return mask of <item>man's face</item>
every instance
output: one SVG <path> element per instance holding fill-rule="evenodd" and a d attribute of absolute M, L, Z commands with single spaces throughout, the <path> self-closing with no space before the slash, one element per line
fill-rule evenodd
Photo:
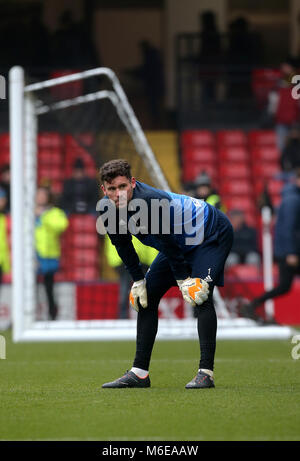
<path fill-rule="evenodd" d="M 49 194 L 48 194 L 47 190 L 43 189 L 44 188 L 40 188 L 37 190 L 36 197 L 36 205 L 39 206 L 44 206 L 48 205 L 49 198 Z"/>
<path fill-rule="evenodd" d="M 127 204 L 132 198 L 133 194 L 133 190 L 136 186 L 136 182 L 135 178 L 128 179 L 127 177 L 123 176 L 118 176 L 110 182 L 104 181 L 104 184 L 101 185 L 101 188 L 105 195 L 114 202 L 117 208 L 121 208 L 128 205 Z"/>
<path fill-rule="evenodd" d="M 238 230 L 243 226 L 245 219 L 243 214 L 233 214 L 230 216 L 230 220 L 234 230 Z"/>
<path fill-rule="evenodd" d="M 206 185 L 200 185 L 202 186 L 198 186 L 196 190 L 196 193 L 198 197 L 205 199 L 210 195 L 210 190 L 211 192 L 210 186 Z"/>
<path fill-rule="evenodd" d="M 1 212 L 5 209 L 7 201 L 6 197 L 2 196 L 4 197 L 0 197 L 0 212 Z"/>

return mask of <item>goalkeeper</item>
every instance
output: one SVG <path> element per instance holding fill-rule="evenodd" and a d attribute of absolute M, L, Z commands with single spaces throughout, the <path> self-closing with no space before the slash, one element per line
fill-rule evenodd
<path fill-rule="evenodd" d="M 217 320 L 213 302 L 213 290 L 215 285 L 223 286 L 224 265 L 231 248 L 233 239 L 233 230 L 228 218 L 220 211 L 205 202 L 190 197 L 156 189 L 138 181 L 131 174 L 131 168 L 127 161 L 119 159 L 106 162 L 100 170 L 101 188 L 105 195 L 98 204 L 97 208 L 100 212 L 99 223 L 104 227 L 133 280 L 130 296 L 130 305 L 138 312 L 137 319 L 136 353 L 132 368 L 121 377 L 111 382 L 103 384 L 104 388 L 150 387 L 149 366 L 158 326 L 158 306 L 161 298 L 173 286 L 178 286 L 185 301 L 191 304 L 197 313 L 197 325 L 200 349 L 200 360 L 197 374 L 185 387 L 189 389 L 214 387 L 214 379 L 213 375 L 216 344 Z M 142 270 L 132 243 L 132 233 L 145 245 L 156 248 L 159 252 L 145 276 Z M 156 206 L 170 203 L 169 216 Z"/>

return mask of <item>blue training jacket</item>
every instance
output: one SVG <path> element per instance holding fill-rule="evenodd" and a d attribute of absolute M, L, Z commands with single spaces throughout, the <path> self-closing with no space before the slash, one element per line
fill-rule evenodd
<path fill-rule="evenodd" d="M 201 200 L 184 195 L 160 190 L 143 183 L 136 181 L 136 186 L 133 191 L 133 196 L 125 210 L 117 209 L 111 200 L 106 196 L 102 200 L 97 208 L 100 212 L 100 216 L 112 242 L 116 247 L 118 253 L 131 275 L 134 281 L 142 279 L 144 275 L 140 266 L 138 257 L 134 249 L 131 239 L 133 234 L 144 244 L 152 247 L 163 253 L 167 258 L 176 280 L 184 279 L 189 276 L 189 268 L 183 256 L 188 252 L 205 241 L 213 241 L 218 239 L 218 215 L 219 211 L 212 206 Z M 117 225 L 114 233 L 110 230 L 109 225 L 116 216 Z M 165 213 L 158 214 L 158 209 L 164 209 Z"/>
<path fill-rule="evenodd" d="M 300 188 L 293 184 L 289 184 L 283 188 L 282 195 L 282 201 L 278 210 L 275 228 L 274 251 L 275 257 L 279 259 L 284 258 L 290 254 L 295 254 L 300 256 Z"/>

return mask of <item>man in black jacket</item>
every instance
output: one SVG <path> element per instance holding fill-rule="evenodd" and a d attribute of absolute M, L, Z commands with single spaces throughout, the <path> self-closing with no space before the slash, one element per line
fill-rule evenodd
<path fill-rule="evenodd" d="M 72 176 L 64 181 L 63 190 L 60 205 L 63 210 L 68 214 L 75 213 L 81 213 L 83 214 L 88 213 L 95 214 L 96 204 L 99 198 L 99 186 L 96 178 L 89 177 L 85 172 L 84 164 L 82 158 L 77 158 L 73 165 Z"/>
<path fill-rule="evenodd" d="M 285 186 L 282 193 L 282 201 L 278 210 L 275 230 L 274 251 L 274 255 L 279 267 L 279 284 L 273 289 L 264 293 L 260 296 L 252 300 L 249 304 L 242 307 L 241 312 L 243 316 L 259 320 L 256 310 L 259 306 L 269 299 L 286 294 L 290 291 L 294 278 L 300 271 L 300 170 L 297 170 L 296 175 L 295 182 Z"/>
<path fill-rule="evenodd" d="M 227 260 L 227 267 L 236 264 L 251 264 L 258 265 L 260 262 L 260 257 L 258 249 L 257 240 L 257 236 L 256 229 L 248 225 L 245 219 L 245 215 L 243 211 L 237 209 L 233 209 L 229 211 L 228 216 L 230 220 L 233 227 L 234 233 L 234 238 L 233 245 L 231 251 Z"/>

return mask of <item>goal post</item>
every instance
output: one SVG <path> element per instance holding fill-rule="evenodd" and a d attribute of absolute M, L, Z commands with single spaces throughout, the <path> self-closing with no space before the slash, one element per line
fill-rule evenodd
<path fill-rule="evenodd" d="M 89 329 L 80 328 L 80 322 L 66 323 L 57 327 L 58 321 L 51 326 L 55 327 L 48 336 L 50 323 L 35 322 L 36 297 L 35 252 L 34 232 L 35 220 L 35 199 L 37 179 L 37 152 L 38 116 L 51 111 L 55 111 L 96 100 L 109 99 L 115 108 L 117 114 L 132 140 L 138 156 L 141 156 L 154 185 L 169 191 L 168 184 L 142 130 L 140 125 L 114 72 L 107 68 L 98 68 L 26 85 L 24 71 L 21 67 L 16 66 L 11 69 L 9 74 L 10 106 L 9 110 L 11 153 L 12 223 L 12 305 L 13 341 L 31 340 L 79 338 L 87 340 L 93 337 L 103 337 L 99 323 L 93 336 L 93 322 L 89 322 Z M 40 90 L 96 76 L 104 76 L 110 81 L 112 90 L 103 90 L 85 94 L 80 96 L 48 104 L 36 98 L 36 93 Z M 111 322 L 104 322 L 103 326 L 107 327 Z M 76 327 L 74 335 L 70 332 Z"/>
<path fill-rule="evenodd" d="M 96 298 L 96 290 L 103 281 L 93 279 L 94 275 L 86 278 L 84 283 L 77 284 L 78 276 L 66 281 L 62 277 L 60 294 L 63 300 L 68 296 L 68 302 L 73 310 L 71 314 L 54 322 L 37 316 L 38 299 L 40 295 L 36 272 L 35 227 L 36 223 L 35 210 L 36 191 L 39 180 L 39 151 L 40 116 L 57 114 L 56 126 L 59 131 L 64 124 L 64 132 L 58 136 L 66 137 L 71 130 L 72 149 L 86 156 L 86 149 L 91 149 L 85 158 L 98 168 L 105 161 L 114 158 L 124 158 L 124 153 L 132 156 L 128 160 L 133 162 L 138 177 L 154 186 L 164 190 L 169 190 L 169 186 L 157 159 L 150 146 L 138 120 L 115 73 L 109 68 L 98 68 L 54 78 L 41 82 L 27 83 L 22 67 L 16 66 L 9 71 L 9 109 L 11 157 L 12 227 L 12 311 L 13 341 L 75 341 L 136 339 L 136 314 L 132 312 L 130 318 L 123 320 L 107 315 L 103 318 L 83 317 L 77 318 L 73 308 L 74 300 L 77 295 L 79 304 L 86 302 L 85 292 L 95 297 L 87 301 L 92 305 Z M 162 339 L 186 339 L 196 337 L 196 325 L 191 309 L 183 303 L 179 317 L 160 318 L 158 336 Z M 240 318 L 220 318 L 218 334 L 222 338 L 247 338 L 264 337 L 265 331 L 257 329 L 252 321 Z M 53 97 L 51 90 L 78 82 L 88 82 L 98 78 L 92 91 L 83 91 L 74 95 Z M 274 337 L 288 337 L 291 331 L 274 327 L 267 332 Z M 90 236 L 84 234 L 89 222 L 86 216 L 79 217 L 79 225 L 82 238 Z M 93 131 L 92 141 L 89 146 L 82 140 L 89 130 Z M 103 291 L 106 297 L 101 301 L 105 305 L 113 287 L 105 286 Z M 62 176 L 62 164 L 59 163 L 55 170 Z M 45 155 L 51 159 L 52 151 L 46 151 Z M 94 258 L 94 250 L 89 253 L 89 257 Z M 96 234 L 96 224 L 92 232 Z M 57 155 L 55 161 L 60 161 Z"/>

